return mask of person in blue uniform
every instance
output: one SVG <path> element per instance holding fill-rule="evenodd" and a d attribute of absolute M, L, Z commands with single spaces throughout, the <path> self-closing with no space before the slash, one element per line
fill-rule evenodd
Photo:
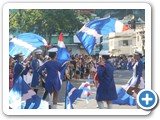
<path fill-rule="evenodd" d="M 130 64 L 129 64 L 133 71 L 133 74 L 131 78 L 126 85 L 125 90 L 126 88 L 127 93 L 136 99 L 136 97 L 138 93 L 142 88 L 143 90 L 145 86 L 144 81 L 142 76 L 143 66 L 143 62 L 142 64 L 141 58 L 142 54 L 139 52 L 135 50 L 134 54 L 134 58 L 132 58 L 130 62 L 132 63 Z"/>
<path fill-rule="evenodd" d="M 40 82 L 40 75 L 39 77 L 38 71 L 39 67 L 43 64 L 42 63 L 40 59 L 42 52 L 43 51 L 39 49 L 35 51 L 35 59 L 33 59 L 31 65 L 33 73 L 33 75 L 31 85 L 32 89 L 37 93 L 38 92 L 38 88 L 37 88 Z"/>
<path fill-rule="evenodd" d="M 116 100 L 117 99 L 117 95 L 116 90 L 114 79 L 114 68 L 110 61 L 107 60 L 110 58 L 110 53 L 109 55 L 108 51 L 103 51 L 102 53 L 101 51 L 102 59 L 99 63 L 99 65 L 97 69 L 98 79 L 98 85 L 96 94 L 96 98 L 98 106 L 100 109 L 104 109 L 104 105 L 103 102 L 106 102 L 108 109 L 111 109 L 112 107 L 112 100 Z"/>
<path fill-rule="evenodd" d="M 29 62 L 25 64 L 27 65 L 25 66 L 22 64 L 23 58 L 24 55 L 22 53 L 18 53 L 14 55 L 15 57 L 13 58 L 17 61 L 14 66 L 14 71 L 13 84 L 14 85 L 16 81 L 18 78 L 18 77 L 22 77 L 23 79 L 23 75 L 26 75 L 29 70 L 29 67 L 28 69 L 27 64 L 29 64 Z"/>
<path fill-rule="evenodd" d="M 45 88 L 45 80 L 42 78 L 41 77 L 42 81 L 42 87 L 44 88 L 44 92 L 42 98 L 44 100 L 45 100 L 48 94 L 48 92 Z M 48 62 L 46 61 L 50 60 L 50 58 L 47 54 L 44 58 L 44 62 Z M 46 71 L 44 69 L 43 75 L 46 76 L 45 73 L 46 75 Z"/>
<path fill-rule="evenodd" d="M 49 50 L 48 51 L 50 59 L 50 60 L 44 63 L 40 68 L 38 72 L 45 80 L 45 88 L 49 93 L 49 104 L 51 107 L 51 109 L 56 109 L 57 107 L 58 93 L 61 87 L 62 81 L 60 77 L 61 65 L 57 60 L 56 62 L 56 53 L 58 49 L 56 48 L 52 48 Z M 46 74 L 47 72 L 46 77 L 43 73 L 43 70 L 45 70 L 46 68 Z"/>

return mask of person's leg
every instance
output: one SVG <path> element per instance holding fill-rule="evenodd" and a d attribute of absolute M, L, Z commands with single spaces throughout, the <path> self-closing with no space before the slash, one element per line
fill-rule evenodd
<path fill-rule="evenodd" d="M 52 109 L 53 107 L 53 93 L 49 93 L 49 108 Z"/>
<path fill-rule="evenodd" d="M 43 95 L 42 99 L 45 100 L 48 94 L 48 91 L 46 89 Z"/>
<path fill-rule="evenodd" d="M 38 89 L 34 89 L 35 93 L 37 94 L 38 93 Z"/>
<path fill-rule="evenodd" d="M 36 86 L 31 85 L 32 90 L 37 94 L 38 92 L 38 88 L 37 90 Z"/>
<path fill-rule="evenodd" d="M 130 87 L 127 91 L 128 94 L 132 96 L 136 103 L 137 109 L 139 109 L 140 108 L 137 103 L 137 98 L 136 100 L 137 96 L 137 93 L 132 91 L 134 91 L 134 88 Z"/>
<path fill-rule="evenodd" d="M 58 92 L 54 89 L 53 90 L 53 94 L 54 92 L 53 99 L 53 109 L 57 109 L 58 96 Z"/>
<path fill-rule="evenodd" d="M 112 101 L 106 101 L 106 102 L 108 109 L 112 109 Z"/>
<path fill-rule="evenodd" d="M 53 90 L 52 95 L 50 92 L 49 95 L 49 104 L 51 107 L 51 109 L 56 109 L 57 108 L 58 94 L 54 88 L 53 86 L 52 88 L 52 92 Z"/>
<path fill-rule="evenodd" d="M 97 101 L 98 107 L 100 109 L 104 109 L 104 106 L 103 101 Z"/>

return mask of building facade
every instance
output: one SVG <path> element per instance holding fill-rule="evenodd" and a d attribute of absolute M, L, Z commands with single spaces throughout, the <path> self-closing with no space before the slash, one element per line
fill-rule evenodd
<path fill-rule="evenodd" d="M 145 31 L 144 26 L 140 26 L 142 27 L 137 27 L 136 30 L 131 29 L 124 32 L 118 33 L 111 33 L 108 38 L 108 40 L 109 50 L 112 55 L 117 56 L 125 54 L 126 55 L 133 55 L 133 53 L 135 49 L 139 51 L 144 55 L 145 55 Z"/>

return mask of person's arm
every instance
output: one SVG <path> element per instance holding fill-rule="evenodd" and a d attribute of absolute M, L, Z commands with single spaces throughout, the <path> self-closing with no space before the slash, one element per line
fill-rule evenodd
<path fill-rule="evenodd" d="M 70 68 L 66 68 L 65 72 L 65 76 L 66 76 L 68 80 L 70 80 L 69 69 Z M 62 73 L 61 72 L 61 74 L 62 74 Z"/>
<path fill-rule="evenodd" d="M 32 67 L 33 71 L 36 71 L 38 67 L 38 65 L 36 60 L 33 60 L 32 63 Z"/>
<path fill-rule="evenodd" d="M 140 78 L 142 77 L 143 65 L 141 61 L 138 63 L 138 65 L 136 69 L 136 73 L 137 79 L 136 86 L 134 87 L 138 88 L 138 86 L 140 83 Z"/>
<path fill-rule="evenodd" d="M 44 72 L 43 71 L 46 67 L 47 62 L 45 63 L 41 66 L 40 67 L 38 70 L 38 74 L 39 73 L 41 77 L 45 78 L 45 75 L 43 74 Z"/>
<path fill-rule="evenodd" d="M 27 74 L 30 68 L 28 65 L 30 64 L 30 61 L 28 61 L 23 67 L 24 70 L 23 70 L 22 74 L 25 75 Z"/>
<path fill-rule="evenodd" d="M 99 65 L 97 69 L 98 79 L 99 82 L 102 80 L 106 67 L 105 65 Z"/>
<path fill-rule="evenodd" d="M 99 83 L 98 82 L 98 73 L 96 72 L 94 76 L 94 80 L 93 78 L 95 86 L 97 88 Z"/>

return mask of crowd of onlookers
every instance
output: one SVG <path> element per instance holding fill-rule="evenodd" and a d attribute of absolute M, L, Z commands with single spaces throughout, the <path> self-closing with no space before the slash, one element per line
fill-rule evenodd
<path fill-rule="evenodd" d="M 96 70 L 98 66 L 98 62 L 100 58 L 101 57 L 92 55 L 91 56 L 85 55 L 81 55 L 75 54 L 77 55 L 71 55 L 71 59 L 69 63 L 68 62 L 68 67 L 65 72 L 65 75 L 64 80 L 68 79 L 72 80 L 77 79 L 87 79 L 87 78 L 90 73 L 91 77 L 92 80 L 96 72 Z M 134 57 L 130 55 L 131 56 L 120 55 L 122 56 L 112 56 L 110 57 L 110 61 L 113 65 L 116 71 L 117 70 L 130 70 L 130 68 L 128 66 L 130 59 L 131 59 Z M 12 85 L 13 75 L 14 65 L 16 61 L 11 57 L 10 56 L 9 63 L 9 86 L 11 89 Z M 32 78 L 32 66 L 33 65 L 29 64 L 30 65 L 30 69 L 27 75 L 24 76 L 24 79 L 28 85 L 30 85 Z M 50 59 L 48 55 L 41 55 L 41 57 L 40 59 L 42 63 L 41 64 L 46 61 Z M 31 64 L 31 62 L 34 58 L 34 54 L 33 54 L 27 58 L 24 62 L 23 64 L 26 65 L 24 64 L 28 61 L 30 61 Z M 145 65 L 145 57 L 143 56 L 141 60 Z"/>
<path fill-rule="evenodd" d="M 100 58 L 97 56 L 78 55 L 71 55 L 71 59 L 70 64 L 68 70 L 68 74 L 70 74 L 70 78 L 83 79 L 87 77 L 90 72 L 92 78 L 95 73 L 98 66 L 98 62 Z M 128 56 L 123 55 L 121 56 L 112 56 L 110 57 L 110 61 L 113 65 L 116 71 L 117 70 L 130 70 L 132 69 L 128 67 L 130 66 L 128 65 L 131 59 L 133 59 L 133 56 L 132 55 Z M 145 57 L 143 56 L 141 60 L 145 65 Z"/>

